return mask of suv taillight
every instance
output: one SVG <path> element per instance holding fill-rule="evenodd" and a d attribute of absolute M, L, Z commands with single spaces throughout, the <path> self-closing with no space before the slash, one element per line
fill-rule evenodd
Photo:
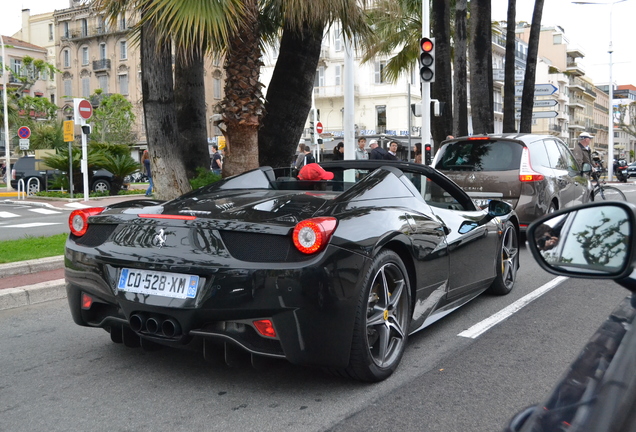
<path fill-rule="evenodd" d="M 525 146 L 522 151 L 522 155 L 519 173 L 519 178 L 521 182 L 532 182 L 544 180 L 544 175 L 537 172 L 533 170 L 531 165 L 530 158 L 529 149 Z"/>

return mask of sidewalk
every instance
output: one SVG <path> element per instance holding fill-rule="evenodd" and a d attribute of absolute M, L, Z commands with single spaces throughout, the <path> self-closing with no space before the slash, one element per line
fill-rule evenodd
<path fill-rule="evenodd" d="M 0 311 L 39 303 L 66 297 L 64 274 L 64 256 L 58 256 L 41 259 L 10 263 L 0 264 Z M 67 199 L 40 197 L 28 197 L 23 200 L 17 200 L 17 193 L 13 196 L 4 195 L 0 192 L 0 202 L 15 204 L 25 204 L 43 207 L 62 209 L 70 211 L 81 208 L 108 206 L 119 202 L 146 199 L 143 194 L 91 198 L 87 201 L 80 199 Z"/>

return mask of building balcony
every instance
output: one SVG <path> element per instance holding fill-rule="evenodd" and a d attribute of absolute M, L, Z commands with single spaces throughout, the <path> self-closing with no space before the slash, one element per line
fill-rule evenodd
<path fill-rule="evenodd" d="M 572 75 L 575 76 L 580 76 L 585 75 L 585 71 L 582 64 L 573 61 L 567 63 L 566 71 Z"/>
<path fill-rule="evenodd" d="M 314 94 L 315 98 L 323 98 L 344 97 L 344 85 L 336 85 L 332 86 L 324 86 L 314 87 Z M 355 85 L 354 88 L 354 96 L 359 96 L 359 86 Z"/>
<path fill-rule="evenodd" d="M 575 108 L 581 109 L 585 109 L 586 107 L 586 106 L 582 101 L 576 100 L 571 100 L 569 103 L 569 107 L 572 108 L 577 109 Z"/>
<path fill-rule="evenodd" d="M 585 92 L 585 87 L 579 84 L 568 84 L 567 86 L 570 91 L 572 91 L 577 92 L 575 91 Z"/>
<path fill-rule="evenodd" d="M 111 60 L 109 59 L 102 59 L 98 60 L 94 60 L 93 63 L 93 71 L 109 71 L 111 68 Z"/>
<path fill-rule="evenodd" d="M 585 53 L 583 52 L 581 48 L 573 46 L 568 46 L 566 52 L 568 56 L 574 58 L 585 57 Z"/>
<path fill-rule="evenodd" d="M 574 122 L 570 122 L 568 126 L 569 129 L 581 130 L 585 130 L 586 128 L 585 124 L 575 121 Z"/>

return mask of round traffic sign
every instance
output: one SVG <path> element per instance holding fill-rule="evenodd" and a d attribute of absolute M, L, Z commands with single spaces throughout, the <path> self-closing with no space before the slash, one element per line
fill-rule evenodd
<path fill-rule="evenodd" d="M 78 111 L 79 115 L 82 119 L 87 120 L 92 116 L 93 110 L 91 103 L 87 100 L 84 99 L 79 102 L 78 107 Z"/>
<path fill-rule="evenodd" d="M 18 136 L 22 139 L 27 139 L 30 137 L 31 133 L 31 131 L 29 127 L 23 126 L 18 129 Z"/>
<path fill-rule="evenodd" d="M 321 122 L 317 122 L 316 125 L 316 132 L 320 134 L 321 133 L 323 132 L 323 126 Z"/>

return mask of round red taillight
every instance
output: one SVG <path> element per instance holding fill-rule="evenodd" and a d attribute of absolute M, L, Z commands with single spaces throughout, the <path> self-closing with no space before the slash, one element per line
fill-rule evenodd
<path fill-rule="evenodd" d="M 88 228 L 88 217 L 101 213 L 105 208 L 101 207 L 93 207 L 91 208 L 74 210 L 69 217 L 69 227 L 72 234 L 76 236 L 83 236 L 86 232 Z"/>
<path fill-rule="evenodd" d="M 337 225 L 337 220 L 332 217 L 321 217 L 302 221 L 295 226 L 293 233 L 293 241 L 296 248 L 301 252 L 307 254 L 312 254 L 324 249 L 335 229 Z"/>

